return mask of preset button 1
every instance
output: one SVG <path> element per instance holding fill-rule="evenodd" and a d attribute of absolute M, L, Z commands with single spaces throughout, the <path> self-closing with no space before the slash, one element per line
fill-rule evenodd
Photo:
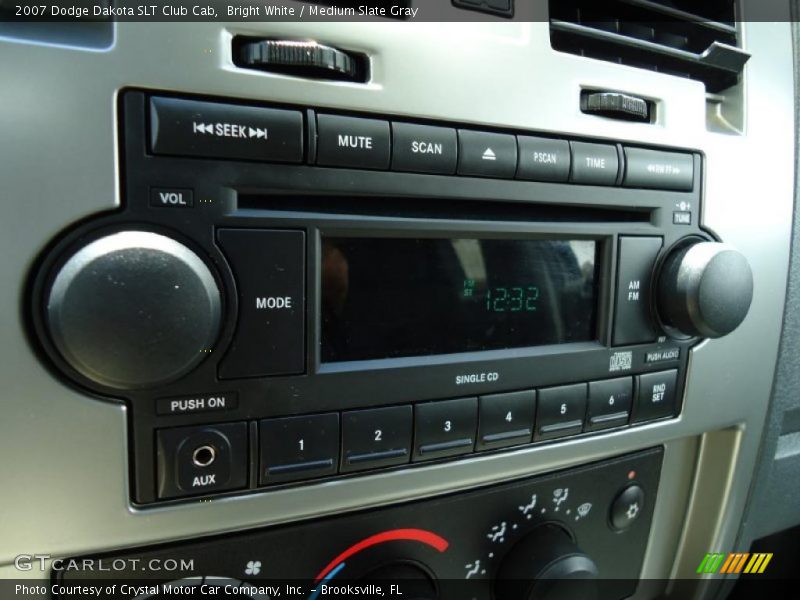
<path fill-rule="evenodd" d="M 263 485 L 273 483 L 300 480 L 337 473 L 339 446 L 339 417 L 337 413 L 262 420 L 259 425 L 260 469 L 259 483 Z"/>

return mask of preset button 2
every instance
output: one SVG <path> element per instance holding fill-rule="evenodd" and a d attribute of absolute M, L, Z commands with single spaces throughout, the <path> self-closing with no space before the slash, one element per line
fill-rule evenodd
<path fill-rule="evenodd" d="M 341 471 L 345 472 L 407 463 L 410 459 L 412 436 L 412 406 L 407 406 L 392 407 L 343 412 L 342 417 L 342 452 Z"/>

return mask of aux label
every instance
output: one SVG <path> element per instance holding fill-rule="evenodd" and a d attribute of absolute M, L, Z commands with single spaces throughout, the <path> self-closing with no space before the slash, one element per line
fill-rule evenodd
<path fill-rule="evenodd" d="M 216 474 L 206 474 L 208 475 L 195 476 L 192 483 L 192 487 L 203 487 L 216 484 L 215 480 Z"/>

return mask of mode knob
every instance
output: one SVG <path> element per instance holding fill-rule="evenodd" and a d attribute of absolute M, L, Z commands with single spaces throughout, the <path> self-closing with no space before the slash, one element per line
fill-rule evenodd
<path fill-rule="evenodd" d="M 735 330 L 746 316 L 751 303 L 753 291 L 753 275 L 747 259 L 739 252 L 726 244 L 696 240 L 687 242 L 679 246 L 668 255 L 661 268 L 657 286 L 657 310 L 663 324 L 673 331 L 686 336 L 721 337 Z"/>
<path fill-rule="evenodd" d="M 417 564 L 403 561 L 399 561 L 383 565 L 371 571 L 363 577 L 363 581 L 390 582 L 400 584 L 404 600 L 437 600 L 438 596 L 436 587 L 430 576 Z"/>
<path fill-rule="evenodd" d="M 499 599 L 540 600 L 572 600 L 576 598 L 583 600 L 591 600 L 597 597 L 597 584 L 598 570 L 593 560 L 579 549 L 565 529 L 553 523 L 539 526 L 513 546 L 500 567 L 495 586 L 495 597 Z"/>
<path fill-rule="evenodd" d="M 53 343 L 65 361 L 80 374 L 101 385 L 119 389 L 133 389 L 149 387 L 175 380 L 190 371 L 207 355 L 219 332 L 221 313 L 220 291 L 210 270 L 198 255 L 184 245 L 165 235 L 143 231 L 121 231 L 96 239 L 78 250 L 63 263 L 54 278 L 46 299 L 46 321 Z"/>

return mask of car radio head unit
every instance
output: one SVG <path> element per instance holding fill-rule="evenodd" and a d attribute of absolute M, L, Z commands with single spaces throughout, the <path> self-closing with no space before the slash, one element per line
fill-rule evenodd
<path fill-rule="evenodd" d="M 56 372 L 97 396 L 129 406 L 133 502 L 143 504 L 192 496 L 231 494 L 441 460 L 467 460 L 476 452 L 501 452 L 678 416 L 688 350 L 699 338 L 725 335 L 745 317 L 752 294 L 752 276 L 744 257 L 700 229 L 702 157 L 692 150 L 647 148 L 526 131 L 487 130 L 450 123 L 411 122 L 398 116 L 344 114 L 306 107 L 246 104 L 233 100 L 181 98 L 131 89 L 120 96 L 121 207 L 74 225 L 47 248 L 31 277 L 31 323 Z"/>
<path fill-rule="evenodd" d="M 433 355 L 499 349 L 518 348 L 596 339 L 597 294 L 595 270 L 598 243 L 592 239 L 390 238 L 322 237 L 320 360 L 327 362 Z"/>

